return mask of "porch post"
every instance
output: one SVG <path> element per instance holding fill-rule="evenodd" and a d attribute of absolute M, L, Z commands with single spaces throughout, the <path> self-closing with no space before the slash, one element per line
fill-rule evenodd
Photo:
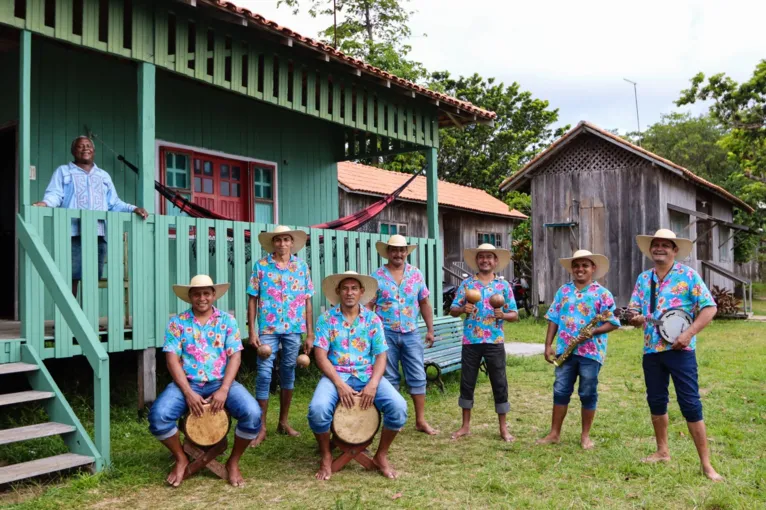
<path fill-rule="evenodd" d="M 30 206 L 30 178 L 31 156 L 31 54 L 32 34 L 27 30 L 22 30 L 20 36 L 19 59 L 19 119 L 18 126 L 19 150 L 18 163 L 19 167 L 18 184 L 18 210 L 23 213 L 23 206 Z"/>
<path fill-rule="evenodd" d="M 138 159 L 139 173 L 136 205 L 144 208 L 151 214 L 155 212 L 155 192 L 154 188 L 155 172 L 155 89 L 156 68 L 152 63 L 138 63 Z M 138 402 L 139 417 L 143 414 L 146 405 L 152 403 L 156 398 L 156 348 L 152 347 L 137 352 Z M 136 289 L 141 289 L 143 285 L 138 285 Z M 150 331 L 151 327 L 142 330 Z"/>
<path fill-rule="evenodd" d="M 443 259 L 442 241 L 439 237 L 438 202 L 438 170 L 437 165 L 438 151 L 438 147 L 430 147 L 425 151 L 426 159 L 427 208 L 427 214 L 429 238 L 434 239 L 435 245 L 435 266 L 428 269 L 433 272 L 433 280 L 434 284 L 431 290 L 434 295 L 433 300 L 434 311 L 437 316 L 442 315 Z"/>

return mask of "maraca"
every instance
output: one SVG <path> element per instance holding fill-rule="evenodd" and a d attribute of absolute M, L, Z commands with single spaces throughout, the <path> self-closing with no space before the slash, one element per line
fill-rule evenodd
<path fill-rule="evenodd" d="M 497 311 L 498 310 L 502 310 L 505 304 L 505 297 L 501 294 L 495 294 L 490 297 L 489 302 L 490 306 Z M 499 327 L 500 321 L 502 319 L 496 319 L 496 327 Z"/>
<path fill-rule="evenodd" d="M 474 305 L 479 302 L 482 298 L 481 291 L 474 289 L 470 289 L 466 291 L 466 301 Z M 474 312 L 475 314 L 475 309 Z"/>
<path fill-rule="evenodd" d="M 269 345 L 265 344 L 261 344 L 257 349 L 257 354 L 259 357 L 263 359 L 267 359 L 272 353 L 272 349 Z"/>
<path fill-rule="evenodd" d="M 308 367 L 310 364 L 310 359 L 308 355 L 304 354 L 299 354 L 296 360 L 297 367 L 298 366 L 304 368 Z"/>

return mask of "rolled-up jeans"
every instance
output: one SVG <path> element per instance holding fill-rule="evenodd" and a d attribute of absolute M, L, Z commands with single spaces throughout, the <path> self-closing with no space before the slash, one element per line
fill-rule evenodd
<path fill-rule="evenodd" d="M 483 343 L 479 344 L 462 344 L 461 360 L 462 364 L 460 394 L 458 401 L 459 407 L 472 410 L 474 402 L 474 392 L 482 359 L 485 361 L 495 403 L 495 411 L 499 414 L 507 414 L 510 410 L 510 405 L 508 399 L 508 386 L 506 372 L 506 355 L 503 343 Z"/>
<path fill-rule="evenodd" d="M 424 366 L 424 347 L 422 339 L 418 331 L 403 333 L 385 329 L 385 335 L 388 346 L 385 377 L 397 391 L 400 385 L 400 378 L 399 366 L 400 360 L 403 369 L 405 380 L 411 395 L 421 395 L 426 393 L 426 374 Z"/>
<path fill-rule="evenodd" d="M 260 336 L 261 343 L 271 346 L 272 353 L 267 359 L 258 358 L 257 363 L 256 386 L 256 399 L 268 401 L 274 362 L 277 352 L 281 351 L 279 371 L 280 381 L 280 387 L 285 390 L 294 390 L 296 362 L 301 343 L 301 335 L 297 333 L 289 334 L 265 334 Z"/>
<path fill-rule="evenodd" d="M 148 416 L 150 432 L 160 441 L 170 438 L 178 432 L 177 422 L 188 410 L 186 400 L 180 388 L 172 381 L 158 397 L 152 406 Z M 246 388 L 239 383 L 234 381 L 228 393 L 225 408 L 237 421 L 235 432 L 236 436 L 244 439 L 251 440 L 256 438 L 261 428 L 261 413 L 260 406 Z M 218 380 L 205 383 L 190 383 L 191 389 L 204 398 L 208 398 L 220 388 L 223 381 Z"/>
<path fill-rule="evenodd" d="M 324 375 L 317 386 L 309 406 L 308 419 L 311 430 L 316 434 L 329 432 L 332 423 L 334 411 L 339 402 L 339 395 L 334 383 Z M 398 431 L 405 426 L 407 418 L 407 403 L 401 395 L 385 378 L 381 378 L 377 390 L 374 401 L 374 405 L 383 415 L 383 426 L 390 430 Z M 362 391 L 368 383 L 352 376 L 345 382 L 355 391 Z"/>

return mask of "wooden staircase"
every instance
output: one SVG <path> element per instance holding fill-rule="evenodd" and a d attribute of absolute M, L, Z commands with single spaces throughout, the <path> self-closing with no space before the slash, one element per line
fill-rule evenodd
<path fill-rule="evenodd" d="M 21 361 L 0 363 L 0 388 L 4 387 L 2 378 L 10 374 L 24 374 L 29 382 L 32 390 L 0 394 L 0 412 L 8 412 L 6 406 L 31 402 L 39 402 L 44 408 L 50 421 L 26 426 L 0 430 L 0 445 L 60 435 L 70 451 L 63 454 L 0 467 L 0 486 L 25 479 L 70 469 L 87 467 L 94 471 L 103 467 L 103 460 L 87 433 L 37 354 L 28 344 L 21 342 L 19 354 L 10 357 Z"/>

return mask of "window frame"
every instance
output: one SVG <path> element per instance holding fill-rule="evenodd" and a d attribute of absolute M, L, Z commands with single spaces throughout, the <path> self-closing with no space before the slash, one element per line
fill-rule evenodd
<path fill-rule="evenodd" d="M 484 236 L 494 236 L 496 242 L 499 238 L 499 242 L 491 243 L 496 248 L 504 248 L 503 241 L 503 236 L 502 232 L 496 232 L 477 230 L 476 232 L 477 246 L 485 243 L 482 238 Z"/>
<path fill-rule="evenodd" d="M 384 221 L 378 221 L 378 226 L 377 233 L 383 235 L 396 235 L 390 233 L 390 227 L 395 226 L 397 230 L 396 234 L 405 236 L 406 238 L 409 234 L 408 233 L 409 229 L 407 223 L 403 223 L 392 221 L 388 221 L 382 220 Z M 389 228 L 389 233 L 383 234 L 381 231 L 383 225 L 387 225 Z M 401 233 L 401 229 L 403 226 L 405 230 L 405 233 Z"/>

